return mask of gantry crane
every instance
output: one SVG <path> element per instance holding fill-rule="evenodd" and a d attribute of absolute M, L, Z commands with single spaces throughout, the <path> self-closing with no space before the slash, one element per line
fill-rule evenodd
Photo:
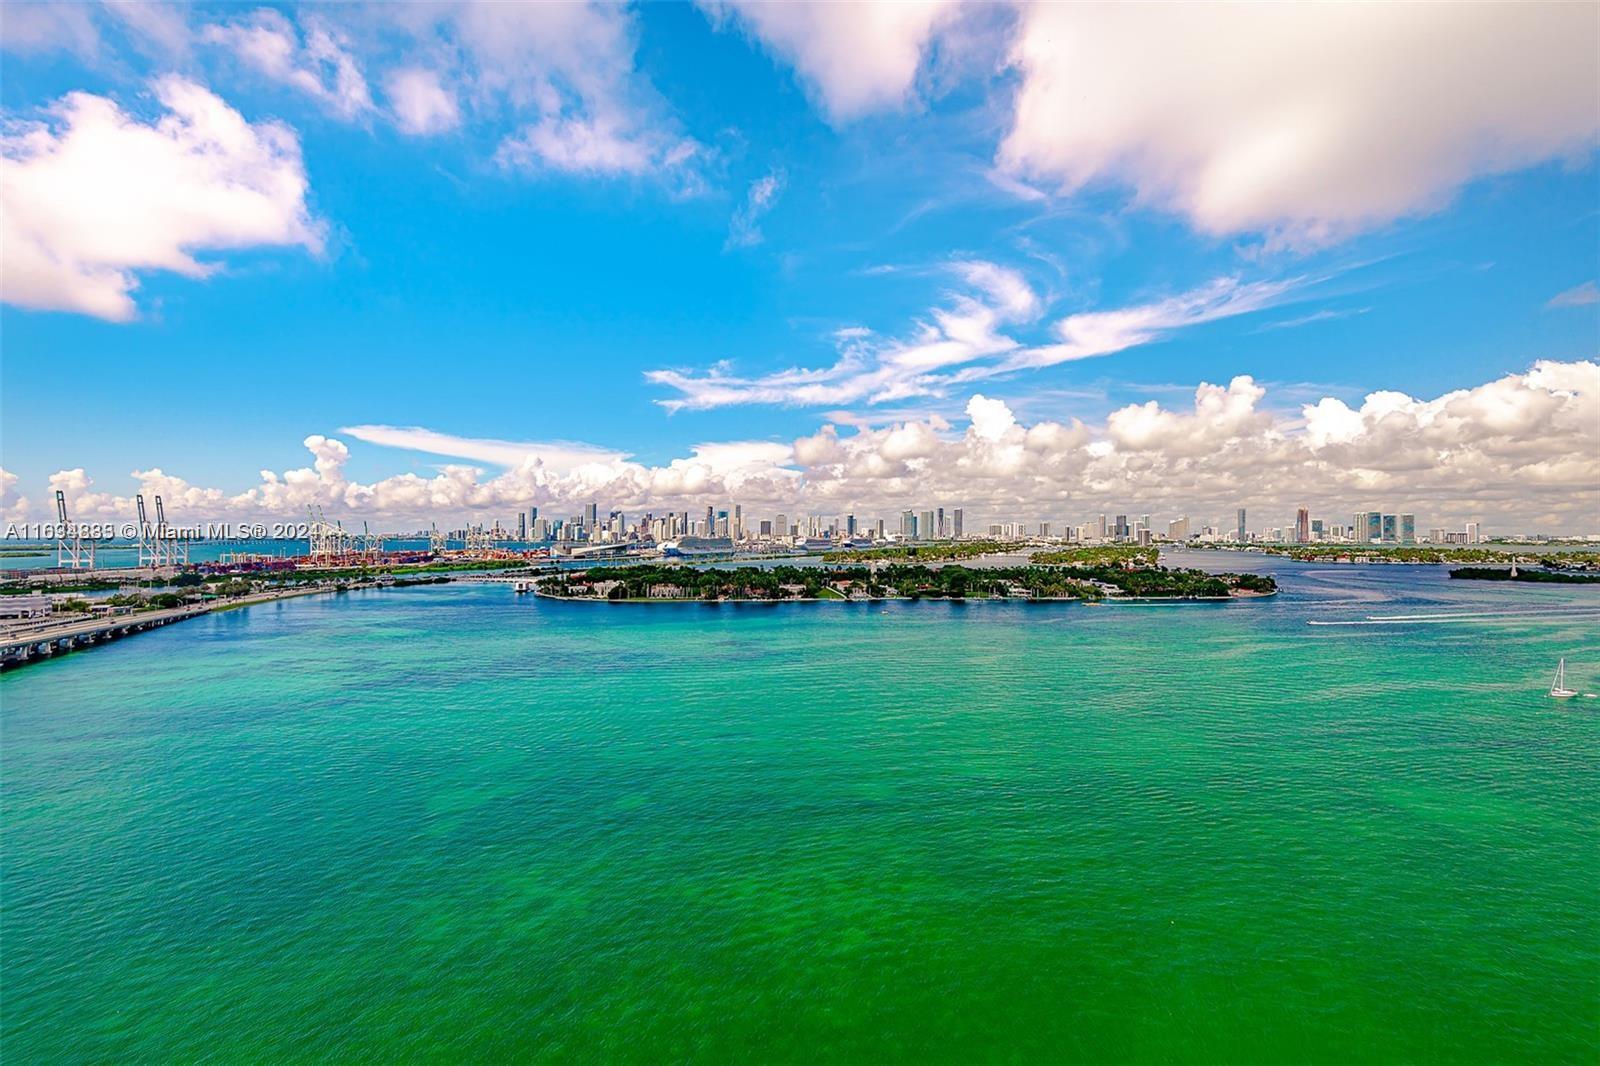
<path fill-rule="evenodd" d="M 92 539 L 85 541 L 80 527 L 69 520 L 64 491 L 59 489 L 55 493 L 58 516 L 57 557 L 57 567 L 77 570 L 95 568 L 95 546 Z"/>

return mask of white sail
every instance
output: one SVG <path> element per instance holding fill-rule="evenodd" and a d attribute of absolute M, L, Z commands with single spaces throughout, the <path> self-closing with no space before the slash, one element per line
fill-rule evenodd
<path fill-rule="evenodd" d="M 1552 698 L 1569 698 L 1577 695 L 1576 691 L 1566 687 L 1565 680 L 1565 661 L 1563 657 L 1559 662 L 1557 671 L 1549 693 Z"/>

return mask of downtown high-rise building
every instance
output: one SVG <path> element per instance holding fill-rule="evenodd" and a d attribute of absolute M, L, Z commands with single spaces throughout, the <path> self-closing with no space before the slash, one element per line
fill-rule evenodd
<path fill-rule="evenodd" d="M 932 539 L 936 536 L 935 521 L 935 513 L 931 510 L 923 510 L 919 516 L 918 531 L 920 539 Z"/>
<path fill-rule="evenodd" d="M 1310 517 L 1308 508 L 1302 507 L 1297 509 L 1295 524 L 1295 542 L 1301 544 L 1310 543 Z"/>
<path fill-rule="evenodd" d="M 951 532 L 954 538 L 959 539 L 963 536 L 963 508 L 954 508 L 952 516 L 952 528 Z"/>
<path fill-rule="evenodd" d="M 1365 543 L 1377 542 L 1383 540 L 1383 515 L 1378 512 L 1357 512 L 1354 516 L 1352 535 L 1351 539 Z"/>
<path fill-rule="evenodd" d="M 1403 544 L 1414 544 L 1416 540 L 1416 524 L 1415 515 L 1402 513 L 1399 517 L 1399 541 Z"/>
<path fill-rule="evenodd" d="M 1247 520 L 1246 509 L 1242 507 L 1237 509 L 1235 538 L 1238 542 L 1243 543 L 1248 542 Z"/>

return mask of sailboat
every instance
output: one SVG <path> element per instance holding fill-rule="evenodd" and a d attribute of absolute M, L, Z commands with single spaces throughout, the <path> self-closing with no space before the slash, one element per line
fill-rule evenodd
<path fill-rule="evenodd" d="M 1565 676 L 1565 658 L 1559 660 L 1557 672 L 1549 692 L 1550 697 L 1562 699 L 1574 697 L 1578 695 L 1577 691 L 1566 687 Z"/>

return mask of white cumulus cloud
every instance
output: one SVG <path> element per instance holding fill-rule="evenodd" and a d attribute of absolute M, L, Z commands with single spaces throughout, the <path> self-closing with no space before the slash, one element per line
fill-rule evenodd
<path fill-rule="evenodd" d="M 392 70 L 385 79 L 385 89 L 398 127 L 402 132 L 413 135 L 430 135 L 454 129 L 460 122 L 460 111 L 456 97 L 443 83 L 435 71 L 413 67 Z"/>
<path fill-rule="evenodd" d="M 1289 414 L 1270 404 L 1269 388 L 1244 375 L 1224 385 L 1200 383 L 1189 406 L 1136 403 L 1112 411 L 1098 426 L 1073 419 L 1023 422 L 1000 397 L 972 395 L 964 425 L 933 415 L 848 431 L 830 423 L 797 440 L 702 443 L 659 466 L 640 463 L 613 449 L 458 438 L 421 429 L 355 427 L 341 432 L 364 441 L 474 460 L 441 466 L 431 477 L 407 473 L 361 483 L 346 474 L 351 450 L 340 438 L 316 434 L 304 439 L 311 464 L 282 472 L 263 470 L 257 483 L 241 492 L 198 486 L 158 469 L 132 472 L 144 492 L 160 491 L 181 522 L 301 515 L 310 503 L 333 515 L 364 516 L 401 528 L 468 517 L 499 517 L 534 504 L 558 512 L 592 502 L 637 513 L 740 503 L 751 512 L 892 514 L 908 506 L 964 506 L 972 522 L 1046 516 L 1082 522 L 1098 512 L 1122 510 L 1220 520 L 1238 506 L 1289 520 L 1297 506 L 1308 505 L 1337 523 L 1356 510 L 1379 509 L 1414 512 L 1425 525 L 1483 519 L 1493 529 L 1592 532 L 1600 506 L 1600 364 L 1540 361 L 1525 371 L 1428 399 L 1380 389 L 1355 406 L 1326 397 Z M 51 475 L 40 501 L 62 488 L 77 519 L 129 517 L 132 499 L 101 491 L 82 468 Z M 27 511 L 19 480 L 0 476 L 0 502 L 14 519 Z"/>
<path fill-rule="evenodd" d="M 999 160 L 1013 174 L 1055 181 L 1068 191 L 1099 182 L 1130 186 L 1141 204 L 1181 213 L 1206 233 L 1267 232 L 1296 243 L 1326 241 L 1391 219 L 1438 209 L 1464 181 L 1593 147 L 1600 122 L 1596 8 L 1589 4 L 1380 4 L 1336 3 L 1282 5 L 1227 3 L 1196 5 L 1033 4 L 1025 10 L 1011 56 L 1022 82 Z"/>
<path fill-rule="evenodd" d="M 5 254 L 0 296 L 17 306 L 77 312 L 122 322 L 136 315 L 133 297 L 140 271 L 165 270 L 201 279 L 216 268 L 196 258 L 200 252 L 264 246 L 297 246 L 320 252 L 324 235 L 305 202 L 308 182 L 295 132 L 276 122 L 250 123 L 224 101 L 193 81 L 168 75 L 154 82 L 155 96 L 166 112 L 150 123 L 129 115 L 110 99 L 82 92 L 69 94 L 50 108 L 48 121 L 12 125 L 0 139 L 0 246 Z"/>
<path fill-rule="evenodd" d="M 26 519 L 31 509 L 31 501 L 16 490 L 20 480 L 19 476 L 0 467 L 0 521 L 11 522 L 20 522 Z"/>
<path fill-rule="evenodd" d="M 960 7 L 951 0 L 906 0 L 890 3 L 807 3 L 776 0 L 728 0 L 701 4 L 718 21 L 734 18 L 776 55 L 794 66 L 820 99 L 824 109 L 834 121 L 846 121 L 875 110 L 900 108 L 910 98 L 927 47 L 938 29 L 956 16 Z"/>

